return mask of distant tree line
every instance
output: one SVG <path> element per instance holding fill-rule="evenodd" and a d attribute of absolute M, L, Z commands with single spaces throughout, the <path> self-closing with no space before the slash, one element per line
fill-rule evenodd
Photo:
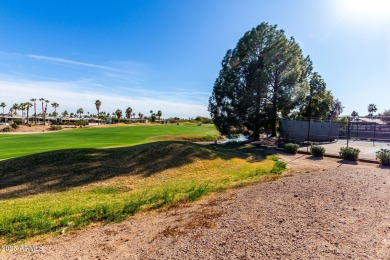
<path fill-rule="evenodd" d="M 124 122 L 137 118 L 143 120 L 143 119 L 151 121 L 151 122 L 162 121 L 163 112 L 159 109 L 156 113 L 152 110 L 150 110 L 150 116 L 145 116 L 142 112 L 135 113 L 131 107 L 126 108 L 124 114 L 121 109 L 117 109 L 116 111 L 111 113 L 109 112 L 101 111 L 102 102 L 99 100 L 95 100 L 96 114 L 88 112 L 86 115 L 83 108 L 76 109 L 76 112 L 69 112 L 65 109 L 60 115 L 57 111 L 57 109 L 60 105 L 56 102 L 49 103 L 51 102 L 44 98 L 37 99 L 32 97 L 29 102 L 22 103 L 18 104 L 16 103 L 11 106 L 8 114 L 12 116 L 23 115 L 28 123 L 32 117 L 33 119 L 33 123 L 37 125 L 39 116 L 45 122 L 47 117 L 57 117 L 61 116 L 63 118 L 79 118 L 81 121 L 85 118 L 96 118 L 103 122 L 111 122 L 115 123 L 120 122 Z M 183 119 L 177 117 L 164 120 L 170 122 L 189 121 L 194 120 L 193 118 Z M 212 119 L 198 116 L 195 120 L 199 122 L 210 123 Z M 5 109 L 8 105 L 4 102 L 0 102 L 0 106 L 2 109 L 2 114 L 5 114 Z M 54 111 L 48 114 L 48 106 L 50 103 Z M 41 110 L 37 111 L 38 105 L 41 105 Z M 21 124 L 24 124 L 24 120 L 22 120 Z"/>

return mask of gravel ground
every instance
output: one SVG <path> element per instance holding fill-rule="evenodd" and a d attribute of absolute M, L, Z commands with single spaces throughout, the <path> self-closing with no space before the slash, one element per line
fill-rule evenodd
<path fill-rule="evenodd" d="M 390 205 L 388 201 L 390 197 L 390 170 L 367 165 L 346 165 L 334 159 L 327 159 L 320 161 L 297 155 L 284 158 L 293 170 L 283 178 L 273 182 L 254 185 L 220 194 L 192 205 L 183 205 L 164 210 L 144 213 L 118 224 L 101 225 L 49 239 L 43 246 L 43 252 L 13 252 L 0 255 L 0 259 L 199 259 L 342 259 L 390 259 Z"/>

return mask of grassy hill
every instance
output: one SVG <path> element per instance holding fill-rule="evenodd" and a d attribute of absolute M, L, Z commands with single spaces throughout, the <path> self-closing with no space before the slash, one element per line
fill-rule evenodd
<path fill-rule="evenodd" d="M 52 133 L 8 135 L 0 134 L 0 159 L 12 158 L 20 156 L 39 153 L 49 151 L 80 148 L 93 148 L 112 147 L 127 146 L 164 140 L 211 139 L 218 137 L 218 132 L 213 125 L 204 125 L 200 126 L 194 125 L 151 125 L 129 126 L 125 125 L 123 126 L 101 127 L 81 128 Z"/>
<path fill-rule="evenodd" d="M 155 141 L 165 134 L 164 138 L 178 131 L 184 136 L 192 132 L 199 136 L 215 133 L 213 127 L 173 126 L 162 126 L 148 131 L 159 131 L 154 139 L 150 133 L 145 133 L 147 127 L 131 127 L 99 129 L 90 129 L 48 134 L 38 136 L 45 146 L 39 149 L 48 151 L 60 146 L 61 150 L 37 153 L 40 142 L 30 141 L 37 136 L 1 136 L 1 141 L 22 140 L 28 144 L 17 144 L 21 152 L 14 148 L 4 148 L 13 151 L 13 156 L 30 153 L 30 155 L 0 161 L 0 243 L 10 243 L 37 236 L 59 234 L 68 230 L 77 229 L 94 222 L 111 222 L 123 220 L 141 210 L 148 210 L 178 203 L 195 200 L 204 195 L 256 182 L 276 179 L 284 168 L 284 164 L 275 157 L 249 145 L 234 144 L 213 146 L 203 146 L 186 142 L 164 141 Z M 99 149 L 91 147 L 103 147 L 131 144 L 134 146 Z M 152 138 L 155 143 L 133 145 L 148 142 Z M 30 150 L 23 146 L 36 147 Z M 91 148 L 76 148 L 88 146 Z M 58 142 L 55 146 L 52 142 Z"/>

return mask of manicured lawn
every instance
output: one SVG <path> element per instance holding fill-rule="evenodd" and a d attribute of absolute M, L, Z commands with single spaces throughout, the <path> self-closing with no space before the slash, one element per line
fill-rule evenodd
<path fill-rule="evenodd" d="M 0 159 L 12 158 L 21 156 L 49 151 L 79 148 L 96 148 L 111 147 L 126 146 L 164 140 L 183 140 L 195 138 L 202 139 L 202 138 L 209 139 L 218 136 L 218 133 L 213 125 L 204 125 L 200 126 L 194 125 L 146 125 L 144 126 L 120 126 L 81 128 L 52 133 L 34 134 L 10 135 L 0 134 Z"/>

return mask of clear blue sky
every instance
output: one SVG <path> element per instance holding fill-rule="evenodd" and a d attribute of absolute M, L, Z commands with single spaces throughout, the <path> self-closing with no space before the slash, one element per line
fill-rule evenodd
<path fill-rule="evenodd" d="M 207 105 L 215 79 L 218 75 L 222 58 L 229 48 L 233 48 L 246 31 L 265 21 L 276 25 L 298 41 L 305 55 L 311 55 L 316 70 L 322 75 L 335 97 L 340 99 L 345 108 L 343 114 L 350 114 L 353 109 L 366 116 L 368 103 L 376 103 L 380 113 L 390 107 L 390 4 L 385 0 L 276 0 L 270 1 L 252 0 L 185 0 L 135 1 L 41 0 L 0 1 L 0 102 L 5 101 L 9 105 L 24 102 L 33 97 L 39 98 L 44 97 L 60 104 L 59 111 L 75 112 L 81 106 L 85 112 L 95 112 L 94 101 L 99 98 L 102 102 L 102 111 L 113 112 L 119 108 L 123 110 L 130 105 L 136 113 L 149 114 L 149 110 L 162 110 L 164 116 L 194 117 L 198 115 L 209 116 Z"/>

